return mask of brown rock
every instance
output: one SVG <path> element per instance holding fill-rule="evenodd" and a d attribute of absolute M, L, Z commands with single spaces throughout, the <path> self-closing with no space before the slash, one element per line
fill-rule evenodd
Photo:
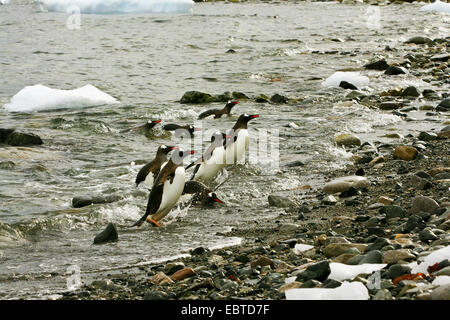
<path fill-rule="evenodd" d="M 394 159 L 398 159 L 408 161 L 414 160 L 417 157 L 418 153 L 417 149 L 413 147 L 407 146 L 397 146 L 394 151 Z"/>
<path fill-rule="evenodd" d="M 369 165 L 372 165 L 380 163 L 385 162 L 385 160 L 383 156 L 380 156 L 375 158 L 369 162 Z"/>
<path fill-rule="evenodd" d="M 150 282 L 156 285 L 165 285 L 174 283 L 174 281 L 165 274 L 162 272 L 158 272 L 157 274 L 153 276 L 150 280 Z"/>
<path fill-rule="evenodd" d="M 170 278 L 173 280 L 177 281 L 182 280 L 186 278 L 191 277 L 196 275 L 196 272 L 191 268 L 185 268 L 175 272 Z"/>
<path fill-rule="evenodd" d="M 257 268 L 255 267 L 260 266 L 262 267 L 265 266 L 269 266 L 273 269 L 274 269 L 274 265 L 273 261 L 269 258 L 265 256 L 261 256 L 263 257 L 260 257 L 256 260 L 252 261 L 250 265 L 252 269 L 253 268 Z"/>
<path fill-rule="evenodd" d="M 347 261 L 351 258 L 357 255 L 355 254 L 347 253 L 343 253 L 334 259 L 333 262 L 339 263 L 346 264 Z"/>
<path fill-rule="evenodd" d="M 201 288 L 213 289 L 215 286 L 213 281 L 211 278 L 207 278 L 197 283 L 187 289 L 193 291 L 197 290 Z"/>
<path fill-rule="evenodd" d="M 380 196 L 380 199 L 379 197 L 378 202 L 383 204 L 386 205 L 390 205 L 392 204 L 394 200 L 391 198 L 384 196 Z"/>
<path fill-rule="evenodd" d="M 408 249 L 399 249 L 397 250 L 389 250 L 384 253 L 383 258 L 383 263 L 392 264 L 394 264 L 402 260 L 405 261 L 411 261 L 416 260 L 416 256 L 412 254 L 410 250 Z"/>
<path fill-rule="evenodd" d="M 441 131 L 437 133 L 437 137 L 440 139 L 446 139 L 450 138 L 450 130 L 446 130 L 448 131 Z"/>
<path fill-rule="evenodd" d="M 324 250 L 325 255 L 329 258 L 334 257 L 336 257 L 344 253 L 351 248 L 355 248 L 359 250 L 360 252 L 364 252 L 367 246 L 366 244 L 343 243 L 342 243 L 332 243 L 334 244 L 329 244 Z"/>
<path fill-rule="evenodd" d="M 429 197 L 423 196 L 416 196 L 412 201 L 411 211 L 410 209 L 411 214 L 416 214 L 420 212 L 426 212 L 432 214 L 437 214 L 439 211 L 440 207 L 438 203 L 433 199 Z"/>
<path fill-rule="evenodd" d="M 285 284 L 278 288 L 278 291 L 282 292 L 282 293 L 289 289 L 300 288 L 300 287 L 303 283 L 302 282 L 294 281 L 293 282 Z"/>
<path fill-rule="evenodd" d="M 432 169 L 427 172 L 429 175 L 434 176 L 440 173 L 448 172 L 450 171 L 450 167 L 437 167 Z"/>

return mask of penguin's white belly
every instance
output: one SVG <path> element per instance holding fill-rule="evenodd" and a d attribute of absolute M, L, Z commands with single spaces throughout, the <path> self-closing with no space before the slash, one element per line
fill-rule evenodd
<path fill-rule="evenodd" d="M 219 147 L 214 150 L 212 155 L 210 159 L 200 165 L 199 169 L 195 175 L 194 180 L 199 181 L 197 180 L 208 181 L 214 179 L 221 170 L 225 165 L 224 161 L 224 157 L 225 151 L 223 147 Z"/>
<path fill-rule="evenodd" d="M 248 147 L 249 143 L 249 134 L 247 129 L 240 129 L 236 141 L 230 145 L 226 147 L 226 164 L 233 164 L 242 159 Z"/>
<path fill-rule="evenodd" d="M 156 220 L 156 221 L 160 220 L 165 217 L 176 204 L 180 197 L 184 188 L 185 180 L 185 171 L 183 167 L 178 167 L 175 172 L 175 176 L 172 183 L 168 180 L 164 183 L 162 199 L 161 200 L 161 204 L 157 212 L 152 215 L 152 219 Z"/>

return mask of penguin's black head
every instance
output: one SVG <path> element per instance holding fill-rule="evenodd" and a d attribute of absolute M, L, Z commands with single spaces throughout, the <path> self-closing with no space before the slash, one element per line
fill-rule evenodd
<path fill-rule="evenodd" d="M 253 119 L 257 118 L 258 117 L 260 116 L 256 114 L 253 115 L 243 114 L 238 118 L 238 122 L 240 121 L 246 123 Z"/>
<path fill-rule="evenodd" d="M 165 154 L 167 154 L 171 151 L 179 148 L 176 146 L 169 146 L 163 145 L 159 147 L 158 152 L 160 151 L 161 152 Z"/>
<path fill-rule="evenodd" d="M 216 193 L 212 192 L 210 192 L 209 194 L 208 192 L 207 199 L 206 198 L 207 202 L 207 203 L 212 204 L 215 202 L 222 203 L 224 202 L 222 201 L 217 197 Z"/>
<path fill-rule="evenodd" d="M 197 128 L 192 125 L 189 125 L 188 127 L 188 131 L 189 131 L 191 135 L 196 131 L 201 131 L 201 128 Z"/>
<path fill-rule="evenodd" d="M 238 101 L 228 101 L 225 107 L 231 109 L 237 104 L 240 102 Z"/>
<path fill-rule="evenodd" d="M 150 128 L 152 128 L 157 125 L 157 124 L 161 122 L 161 120 L 151 120 L 153 121 L 148 121 L 148 123 L 147 123 Z"/>

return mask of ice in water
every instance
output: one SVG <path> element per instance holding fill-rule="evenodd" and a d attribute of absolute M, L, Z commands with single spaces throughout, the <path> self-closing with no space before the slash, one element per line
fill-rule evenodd
<path fill-rule="evenodd" d="M 360 282 L 343 282 L 341 286 L 332 289 L 326 288 L 310 288 L 290 289 L 285 291 L 286 299 L 289 300 L 368 300 L 369 296 L 368 289 Z"/>
<path fill-rule="evenodd" d="M 59 12 L 66 12 L 69 10 L 77 9 L 80 13 L 99 14 L 112 14 L 135 13 L 188 13 L 194 5 L 193 0 L 35 0 L 35 1 L 44 5 L 48 11 Z"/>
<path fill-rule="evenodd" d="M 65 90 L 53 89 L 39 84 L 32 86 L 28 86 L 23 89 L 13 96 L 10 103 L 3 106 L 7 111 L 14 112 L 26 112 L 57 109 L 68 108 L 77 108 L 119 103 L 115 98 L 101 91 L 95 87 L 89 84 L 77 89 L 71 90 Z"/>
<path fill-rule="evenodd" d="M 335 72 L 335 73 L 326 79 L 322 84 L 322 86 L 327 87 L 339 87 L 339 84 L 343 81 L 349 82 L 358 88 L 364 87 L 364 86 L 368 85 L 369 81 L 369 78 L 365 76 L 360 75 L 358 72 Z"/>

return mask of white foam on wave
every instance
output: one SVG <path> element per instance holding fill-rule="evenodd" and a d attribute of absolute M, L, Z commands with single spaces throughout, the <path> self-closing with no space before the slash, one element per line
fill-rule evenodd
<path fill-rule="evenodd" d="M 437 0 L 431 4 L 429 4 L 425 5 L 420 8 L 420 11 L 432 11 L 439 12 L 450 13 L 450 5 L 449 3 L 445 3 L 438 0 Z"/>
<path fill-rule="evenodd" d="M 329 77 L 323 82 L 322 81 L 322 86 L 327 87 L 339 87 L 339 84 L 343 81 L 349 82 L 355 86 L 359 89 L 366 86 L 369 82 L 369 78 L 365 76 L 360 75 L 360 73 L 356 72 L 335 72 L 334 74 Z"/>
<path fill-rule="evenodd" d="M 44 5 L 48 11 L 59 12 L 66 12 L 80 9 L 79 10 L 80 13 L 97 14 L 119 14 L 142 13 L 186 13 L 191 10 L 195 3 L 191 0 L 35 0 L 35 1 Z"/>
<path fill-rule="evenodd" d="M 68 108 L 76 108 L 89 107 L 108 104 L 112 104 L 121 103 L 113 97 L 101 91 L 95 87 L 89 84 L 77 89 L 71 90 L 65 90 L 53 89 L 39 84 L 32 86 L 28 86 L 21 90 L 11 98 L 11 102 L 9 104 L 5 104 L 4 107 L 7 111 L 14 112 L 27 112 L 45 110 L 50 110 Z"/>

